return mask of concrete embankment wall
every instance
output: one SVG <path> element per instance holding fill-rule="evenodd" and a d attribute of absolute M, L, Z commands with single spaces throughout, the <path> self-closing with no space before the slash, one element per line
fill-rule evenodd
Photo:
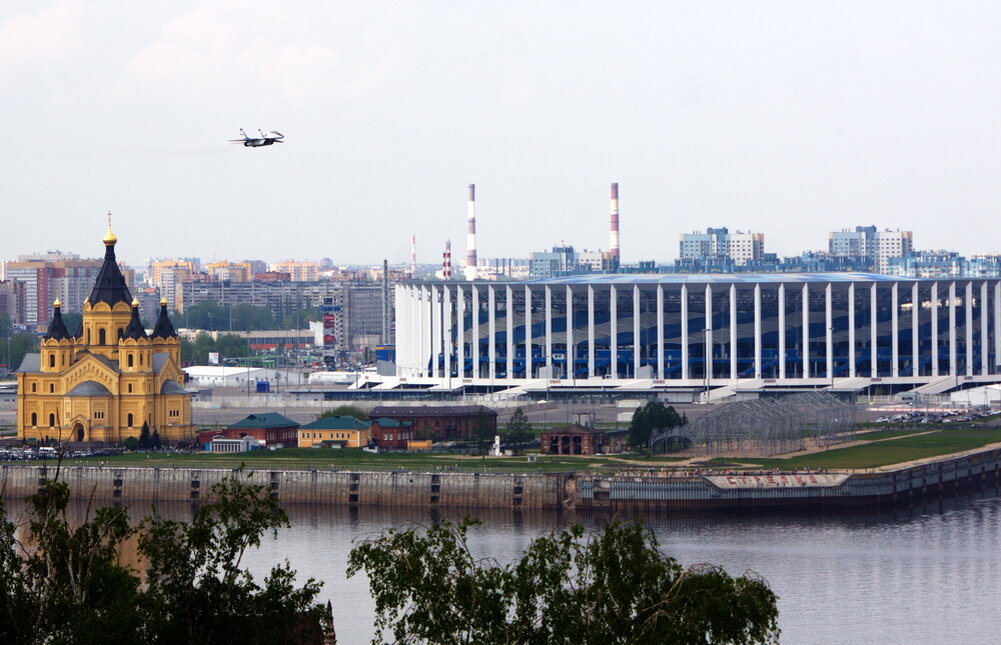
<path fill-rule="evenodd" d="M 592 475 L 431 472 L 355 472 L 312 470 L 258 470 L 240 475 L 264 486 L 282 502 L 306 504 L 475 508 L 658 510 L 747 508 L 756 506 L 818 508 L 886 505 L 954 490 L 1001 481 L 1001 448 L 887 472 L 813 477 L 809 474 L 663 477 L 609 477 Z M 74 498 L 106 501 L 188 502 L 212 499 L 211 486 L 237 473 L 233 469 L 143 467 L 24 465 L 0 465 L 0 483 L 7 498 L 27 498 L 49 479 L 57 478 L 70 485 Z"/>
<path fill-rule="evenodd" d="M 727 477 L 678 477 L 656 478 L 633 477 L 583 478 L 576 482 L 577 508 L 638 510 L 773 507 L 798 507 L 814 509 L 826 507 L 853 507 L 887 505 L 915 498 L 934 496 L 947 491 L 1001 481 L 1001 450 L 997 449 L 887 472 L 851 474 L 835 485 L 810 485 L 809 475 L 789 475 L 733 476 L 735 486 L 727 487 L 714 482 Z"/>
<path fill-rule="evenodd" d="M 560 507 L 566 476 L 501 474 L 385 472 L 353 472 L 310 470 L 258 470 L 243 473 L 252 483 L 264 485 L 280 500 L 291 503 L 464 507 L 556 509 Z M 165 468 L 62 465 L 58 470 L 55 466 L 0 465 L 0 479 L 6 497 L 26 497 L 37 492 L 47 479 L 58 479 L 68 484 L 75 498 L 105 501 L 196 501 L 212 499 L 211 486 L 236 473 L 231 469 Z"/>

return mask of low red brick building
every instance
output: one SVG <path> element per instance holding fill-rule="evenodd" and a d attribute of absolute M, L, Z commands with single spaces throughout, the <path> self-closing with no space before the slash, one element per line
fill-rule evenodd
<path fill-rule="evenodd" d="M 406 450 L 408 446 L 408 441 L 416 439 L 416 433 L 410 421 L 403 421 L 384 417 L 373 419 L 370 429 L 372 442 L 381 449 L 398 450 Z"/>
<path fill-rule="evenodd" d="M 403 422 L 410 422 L 417 439 L 445 440 L 468 439 L 475 438 L 480 432 L 492 438 L 497 432 L 497 412 L 480 404 L 466 406 L 382 406 L 374 408 L 369 415 L 370 419 L 388 418 Z"/>
<path fill-rule="evenodd" d="M 256 413 L 248 416 L 242 420 L 222 430 L 203 431 L 198 434 L 198 443 L 203 446 L 211 441 L 213 437 L 220 436 L 228 438 L 238 438 L 250 436 L 263 442 L 268 449 L 298 447 L 298 432 L 300 425 L 278 413 Z"/>
<path fill-rule="evenodd" d="M 540 450 L 541 454 L 560 455 L 588 455 L 601 454 L 606 451 L 606 433 L 600 430 L 575 424 L 571 424 L 563 427 L 540 433 Z"/>

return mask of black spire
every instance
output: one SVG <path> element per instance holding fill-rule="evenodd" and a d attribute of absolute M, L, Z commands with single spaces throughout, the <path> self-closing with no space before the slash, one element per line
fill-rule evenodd
<path fill-rule="evenodd" d="M 168 315 L 166 300 L 161 300 L 161 304 L 160 313 L 152 334 L 152 338 L 157 338 L 168 339 L 176 337 L 177 335 Z"/>
<path fill-rule="evenodd" d="M 139 316 L 139 304 L 136 300 L 132 302 L 131 318 L 129 324 L 124 332 L 123 338 L 128 339 L 142 339 L 148 337 Z"/>
<path fill-rule="evenodd" d="M 72 339 L 73 337 L 69 332 L 61 315 L 61 307 L 58 298 L 54 305 L 54 312 L 46 334 L 44 337 L 47 340 L 61 340 Z"/>
<path fill-rule="evenodd" d="M 124 277 L 117 263 L 114 248 L 118 238 L 111 231 L 109 225 L 109 230 L 103 240 L 106 247 L 104 262 L 97 277 L 94 288 L 89 299 L 91 306 L 103 301 L 112 307 L 118 302 L 131 303 L 132 296 L 128 288 Z"/>

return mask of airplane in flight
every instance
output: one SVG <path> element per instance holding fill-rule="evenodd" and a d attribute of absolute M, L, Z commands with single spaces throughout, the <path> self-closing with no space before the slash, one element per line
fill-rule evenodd
<path fill-rule="evenodd" d="M 259 147 L 271 145 L 275 143 L 282 143 L 283 135 L 277 131 L 273 131 L 266 135 L 259 129 L 260 137 L 253 138 L 248 136 L 243 129 L 239 129 L 243 139 L 238 139 L 230 140 L 230 142 L 237 143 L 241 143 L 246 147 Z"/>

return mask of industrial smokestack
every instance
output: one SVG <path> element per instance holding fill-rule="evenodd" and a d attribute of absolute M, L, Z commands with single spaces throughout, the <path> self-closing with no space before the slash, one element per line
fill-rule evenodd
<path fill-rule="evenodd" d="M 450 240 L 446 240 L 445 249 L 443 256 L 443 280 L 447 281 L 452 279 L 451 245 Z"/>
<path fill-rule="evenodd" d="M 411 246 L 411 278 L 416 280 L 417 274 L 416 246 L 416 235 L 412 235 Z"/>
<path fill-rule="evenodd" d="M 620 261 L 619 213 L 619 205 L 618 182 L 611 183 L 610 202 L 610 250 L 615 269 L 619 269 Z"/>
<path fill-rule="evenodd" d="M 475 280 L 477 276 L 476 222 L 475 183 L 468 185 L 467 212 L 467 251 L 465 271 L 465 276 L 467 280 Z"/>

